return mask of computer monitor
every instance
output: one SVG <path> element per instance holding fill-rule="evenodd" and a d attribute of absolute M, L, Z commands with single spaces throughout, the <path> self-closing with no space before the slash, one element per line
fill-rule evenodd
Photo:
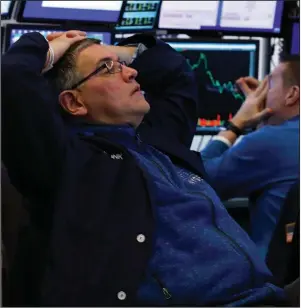
<path fill-rule="evenodd" d="M 274 35 L 280 33 L 284 6 L 283 1 L 223 1 L 162 1 L 159 18 L 158 28 L 162 29 L 187 30 L 193 30 L 216 31 L 227 33 L 236 33 L 241 34 L 242 32 L 252 34 L 269 33 Z"/>
<path fill-rule="evenodd" d="M 296 23 L 293 24 L 292 31 L 291 51 L 290 53 L 294 55 L 299 55 L 300 53 L 300 24 L 296 22 Z"/>
<path fill-rule="evenodd" d="M 132 36 L 136 34 L 135 33 L 131 33 L 125 32 L 127 33 L 115 33 L 114 37 L 113 42 L 114 45 L 118 45 L 119 43 L 127 38 Z"/>
<path fill-rule="evenodd" d="M 117 23 L 122 5 L 122 1 L 25 1 L 20 11 L 18 19 L 22 21 L 45 21 L 61 23 L 63 21 L 74 21 L 106 23 Z"/>
<path fill-rule="evenodd" d="M 16 42 L 23 34 L 31 32 L 39 32 L 46 38 L 47 35 L 51 33 L 61 31 L 66 31 L 60 27 L 56 26 L 47 26 L 29 25 L 9 24 L 11 25 L 7 25 L 6 40 L 5 47 L 6 51 L 9 47 L 9 46 Z M 110 32 L 106 31 L 95 31 L 84 29 L 81 30 L 86 31 L 87 35 L 87 37 L 95 38 L 100 40 L 105 44 L 111 44 L 112 42 L 112 35 Z"/>
<path fill-rule="evenodd" d="M 14 1 L 1 1 L 1 19 L 7 19 L 11 18 L 11 15 L 13 7 Z"/>
<path fill-rule="evenodd" d="M 198 109 L 198 118 L 197 131 L 219 130 L 221 126 L 223 126 L 231 119 L 241 106 L 245 98 L 243 94 L 235 87 L 235 81 L 239 78 L 245 76 L 253 76 L 257 78 L 258 72 L 258 58 L 259 42 L 248 40 L 204 40 L 200 41 L 174 40 L 164 40 L 175 49 L 183 54 L 187 60 L 188 64 L 194 72 L 198 85 L 199 92 Z"/>
<path fill-rule="evenodd" d="M 160 5 L 161 1 L 141 1 L 125 1 L 120 15 L 120 19 L 118 24 L 115 29 L 118 31 L 124 31 L 122 32 L 128 31 L 132 32 L 135 31 L 139 31 L 153 30 L 157 22 L 157 18 Z"/>

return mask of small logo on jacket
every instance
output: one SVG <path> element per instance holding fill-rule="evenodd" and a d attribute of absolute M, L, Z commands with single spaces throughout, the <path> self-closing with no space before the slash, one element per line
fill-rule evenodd
<path fill-rule="evenodd" d="M 286 243 L 292 243 L 293 239 L 294 231 L 295 227 L 295 223 L 289 223 L 285 225 L 286 231 Z"/>
<path fill-rule="evenodd" d="M 122 154 L 111 154 L 111 158 L 114 159 L 119 160 L 123 160 L 123 158 Z"/>

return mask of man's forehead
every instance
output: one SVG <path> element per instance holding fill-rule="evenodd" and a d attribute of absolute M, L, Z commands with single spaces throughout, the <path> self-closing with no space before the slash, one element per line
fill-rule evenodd
<path fill-rule="evenodd" d="M 285 63 L 281 63 L 277 65 L 273 71 L 272 70 L 271 76 L 277 76 L 282 74 L 286 68 L 286 64 Z"/>
<path fill-rule="evenodd" d="M 95 67 L 102 59 L 109 58 L 110 58 L 114 60 L 118 60 L 118 59 L 117 55 L 110 50 L 105 46 L 103 45 L 94 44 L 90 46 L 81 51 L 79 55 L 78 56 L 78 64 L 80 67 L 86 65 L 84 66 Z"/>

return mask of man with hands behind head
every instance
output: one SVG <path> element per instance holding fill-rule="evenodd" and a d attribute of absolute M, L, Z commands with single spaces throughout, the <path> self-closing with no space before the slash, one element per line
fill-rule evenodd
<path fill-rule="evenodd" d="M 97 41 L 86 38 L 84 33 L 75 30 L 49 36 L 49 43 L 38 32 L 23 35 L 2 58 L 2 124 L 3 160 L 13 183 L 30 201 L 31 227 L 23 244 L 25 251 L 19 256 L 15 274 L 21 294 L 14 297 L 14 306 L 99 306 L 164 305 L 233 306 L 281 304 L 285 298 L 283 290 L 273 285 L 273 277 L 249 237 L 230 216 L 208 182 L 199 154 L 189 151 L 196 123 L 197 88 L 193 73 L 182 55 L 163 42 L 151 36 L 137 35 L 127 39 L 118 47 L 100 45 Z M 64 123 L 57 109 L 59 104 L 66 119 Z M 146 100 L 140 89 L 146 92 Z"/>
<path fill-rule="evenodd" d="M 265 257 L 287 193 L 292 184 L 299 178 L 299 128 L 300 86 L 299 57 L 287 57 L 281 59 L 281 63 L 275 68 L 273 72 L 260 83 L 255 79 L 251 77 L 240 78 L 237 83 L 246 96 L 246 100 L 229 125 L 228 129 L 219 133 L 213 140 L 201 153 L 205 168 L 211 180 L 212 185 L 223 199 L 227 199 L 242 196 L 249 196 L 251 201 L 250 208 L 251 226 L 250 235 L 260 250 L 262 256 Z M 239 135 L 247 128 L 256 128 L 260 129 L 246 135 L 237 144 L 233 145 Z"/>

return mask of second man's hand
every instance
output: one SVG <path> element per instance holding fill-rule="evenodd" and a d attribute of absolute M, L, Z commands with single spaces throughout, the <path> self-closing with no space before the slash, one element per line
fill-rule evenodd
<path fill-rule="evenodd" d="M 255 127 L 264 119 L 268 117 L 272 114 L 272 110 L 265 107 L 266 98 L 268 91 L 268 81 L 266 77 L 255 90 L 252 90 L 244 84 L 244 90 L 246 93 L 246 99 L 242 106 L 233 118 L 231 122 L 236 126 L 242 130 L 248 127 Z"/>
<path fill-rule="evenodd" d="M 257 89 L 260 84 L 260 82 L 256 79 L 254 77 L 246 76 L 248 77 L 243 77 L 239 78 L 236 82 L 236 85 L 239 87 L 246 97 Z"/>
<path fill-rule="evenodd" d="M 265 107 L 265 103 L 268 90 L 268 82 L 266 77 L 260 84 L 256 79 L 249 77 L 245 77 L 238 80 L 237 83 L 246 96 L 246 99 L 239 110 L 233 118 L 231 122 L 242 131 L 247 128 L 255 127 L 265 119 L 272 115 L 272 110 Z M 219 133 L 218 135 L 228 140 L 232 144 L 235 142 L 238 136 L 234 132 L 230 130 L 226 130 Z"/>

